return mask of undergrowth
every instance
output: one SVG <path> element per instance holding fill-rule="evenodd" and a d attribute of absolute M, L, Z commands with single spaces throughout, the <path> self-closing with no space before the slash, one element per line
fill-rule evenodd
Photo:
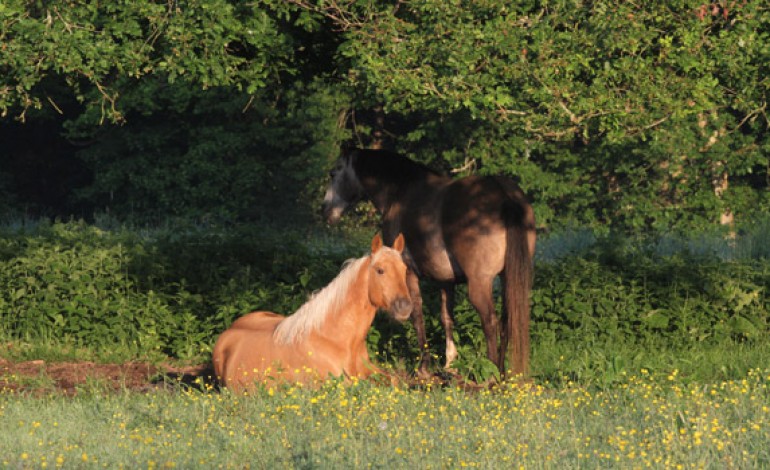
<path fill-rule="evenodd" d="M 101 228 L 80 222 L 0 227 L 0 340 L 15 345 L 2 354 L 8 357 L 71 355 L 112 360 L 122 359 L 207 361 L 216 337 L 238 316 L 257 309 L 289 314 L 337 275 L 345 259 L 365 254 L 370 233 L 352 231 L 331 233 L 312 228 L 284 231 L 263 227 L 217 227 L 179 226 L 150 229 L 118 227 Z M 759 248 L 766 231 L 758 230 L 736 240 L 705 242 L 667 236 L 641 240 L 578 231 L 546 238 L 540 242 L 532 300 L 532 375 L 548 381 L 561 376 L 598 384 L 610 384 L 626 371 L 680 369 L 694 377 L 731 378 L 768 361 L 770 262 Z M 464 287 L 457 294 L 455 339 L 461 356 L 453 366 L 465 377 L 483 382 L 496 372 L 485 358 L 485 342 L 476 313 L 469 304 Z M 369 336 L 369 345 L 380 362 L 411 371 L 418 357 L 412 325 L 397 324 L 380 314 Z M 423 282 L 428 338 L 436 368 L 443 363 L 443 330 L 438 320 L 438 290 L 429 282 Z"/>

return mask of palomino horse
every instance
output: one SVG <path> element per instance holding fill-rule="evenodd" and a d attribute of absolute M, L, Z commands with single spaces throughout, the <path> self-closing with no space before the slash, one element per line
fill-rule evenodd
<path fill-rule="evenodd" d="M 384 247 L 379 233 L 373 238 L 370 255 L 349 262 L 337 277 L 327 286 L 315 295 L 293 315 L 286 317 L 270 312 L 254 312 L 241 317 L 219 336 L 214 348 L 212 360 L 216 375 L 226 387 L 236 390 L 252 388 L 256 382 L 271 382 L 310 383 L 332 376 L 358 377 L 363 378 L 380 371 L 370 361 L 365 339 L 377 310 L 388 309 L 396 320 L 405 321 L 410 315 L 412 308 L 406 283 L 407 268 L 403 261 L 404 236 L 396 237 L 392 248 Z"/>
<path fill-rule="evenodd" d="M 505 361 L 510 351 L 509 367 L 514 374 L 527 374 L 530 349 L 529 341 L 530 294 L 536 236 L 534 212 L 525 195 L 511 179 L 500 176 L 472 176 L 456 179 L 441 175 L 420 164 L 388 151 L 355 149 L 339 158 L 331 174 L 331 181 L 324 198 L 323 211 L 328 223 L 336 223 L 349 207 L 364 199 L 370 200 L 382 217 L 382 232 L 386 242 L 403 232 L 407 247 L 404 255 L 410 270 L 407 280 L 414 305 L 412 319 L 421 348 L 421 357 L 418 374 L 424 377 L 428 375 L 427 365 L 429 361 L 418 276 L 424 276 L 438 281 L 441 289 L 441 319 L 446 335 L 446 368 L 458 356 L 452 336 L 454 299 L 454 285 L 467 282 L 470 301 L 479 314 L 487 342 L 487 357 L 505 374 Z M 504 309 L 498 321 L 493 294 L 493 281 L 500 273 L 502 278 Z M 510 339 L 512 350 L 507 347 Z"/>

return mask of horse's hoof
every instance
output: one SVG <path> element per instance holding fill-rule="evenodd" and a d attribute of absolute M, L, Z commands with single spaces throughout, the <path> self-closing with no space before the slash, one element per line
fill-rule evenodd
<path fill-rule="evenodd" d="M 417 378 L 421 380 L 428 380 L 432 378 L 433 374 L 425 368 L 421 368 L 417 369 L 416 374 Z"/>

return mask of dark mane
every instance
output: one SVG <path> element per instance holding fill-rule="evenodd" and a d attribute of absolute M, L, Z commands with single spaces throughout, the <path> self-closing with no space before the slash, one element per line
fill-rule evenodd
<path fill-rule="evenodd" d="M 353 164 L 357 174 L 363 177 L 370 175 L 374 175 L 386 181 L 404 181 L 424 179 L 430 175 L 441 176 L 441 174 L 422 164 L 393 152 L 383 150 L 355 149 L 352 153 L 354 160 Z"/>

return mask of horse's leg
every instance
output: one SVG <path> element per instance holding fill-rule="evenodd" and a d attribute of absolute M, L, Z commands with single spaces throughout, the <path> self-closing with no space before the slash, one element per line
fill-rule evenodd
<path fill-rule="evenodd" d="M 440 317 L 445 333 L 446 342 L 445 357 L 446 355 L 445 369 L 449 369 L 453 361 L 457 358 L 458 354 L 453 338 L 453 329 L 454 323 L 453 314 L 455 303 L 455 288 L 454 284 L 448 284 L 441 287 L 441 310 Z"/>
<path fill-rule="evenodd" d="M 371 361 L 367 350 L 365 348 L 358 353 L 355 363 L 355 367 L 353 371 L 350 372 L 350 375 L 366 378 L 374 374 L 384 375 L 384 371 Z"/>
<path fill-rule="evenodd" d="M 430 376 L 428 369 L 430 361 L 430 357 L 428 349 L 424 318 L 422 306 L 423 302 L 419 285 L 419 278 L 410 268 L 407 272 L 407 276 L 406 280 L 413 306 L 411 318 L 417 337 L 420 354 L 420 358 L 417 373 L 418 377 L 423 378 L 429 378 Z"/>
<path fill-rule="evenodd" d="M 504 371 L 504 365 L 499 362 L 504 360 L 504 356 L 500 357 L 498 348 L 499 328 L 499 321 L 497 317 L 492 291 L 493 278 L 489 279 L 483 279 L 469 277 L 468 286 L 469 301 L 479 313 L 483 330 L 487 341 L 487 353 L 489 360 L 497 366 L 501 372 Z"/>

